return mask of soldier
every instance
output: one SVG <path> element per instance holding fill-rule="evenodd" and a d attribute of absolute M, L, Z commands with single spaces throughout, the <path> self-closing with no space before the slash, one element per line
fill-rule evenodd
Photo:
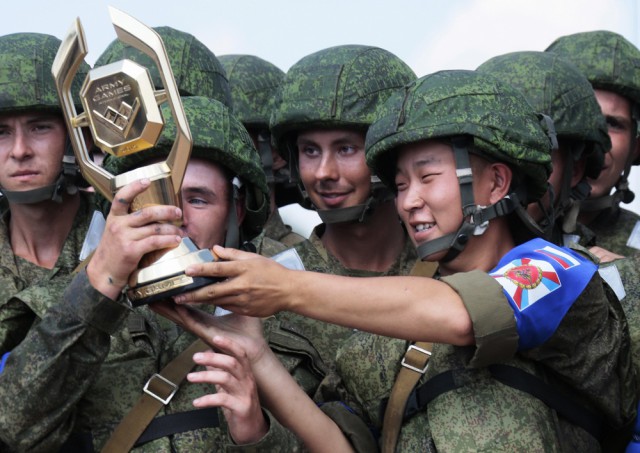
<path fill-rule="evenodd" d="M 549 191 L 541 201 L 528 208 L 534 220 L 546 229 L 545 237 L 558 245 L 569 245 L 577 232 L 577 218 L 581 203 L 592 191 L 587 178 L 596 179 L 600 172 L 605 154 L 611 146 L 606 124 L 589 81 L 568 61 L 556 55 L 542 52 L 515 52 L 492 58 L 478 67 L 478 71 L 493 75 L 519 90 L 525 96 L 536 112 L 547 115 L 552 119 L 557 139 L 557 146 L 551 151 L 552 171 L 549 181 Z"/>
<path fill-rule="evenodd" d="M 92 201 L 89 195 L 77 189 L 83 184 L 71 150 L 68 135 L 50 68 L 61 41 L 53 36 L 36 33 L 17 33 L 0 37 L 0 65 L 3 69 L 0 75 L 0 183 L 2 216 L 0 220 L 0 269 L 0 373 L 13 350 L 22 342 L 27 333 L 64 291 L 72 271 L 79 263 L 79 256 L 89 224 Z M 85 75 L 89 67 L 83 64 L 78 73 Z M 77 92 L 80 86 L 75 82 L 73 89 Z M 4 394 L 6 388 L 2 384 L 0 392 Z"/>
<path fill-rule="evenodd" d="M 234 223 L 229 220 L 235 213 L 244 235 L 249 239 L 259 231 L 268 211 L 268 190 L 258 156 L 246 131 L 221 103 L 201 96 L 182 99 L 194 142 L 193 159 L 189 164 L 182 188 L 184 222 L 181 229 L 172 223 L 181 217 L 180 209 L 170 206 L 150 206 L 129 214 L 129 202 L 149 184 L 142 181 L 131 183 L 116 193 L 102 240 L 88 266 L 74 277 L 60 302 L 52 305 L 22 343 L 13 350 L 0 377 L 0 404 L 13 409 L 0 415 L 2 437 L 10 450 L 55 451 L 62 445 L 69 451 L 92 451 L 103 447 L 116 427 L 144 393 L 145 381 L 154 386 L 154 376 L 193 342 L 193 336 L 160 318 L 146 306 L 133 310 L 121 293 L 129 276 L 145 253 L 176 244 L 186 233 L 201 247 L 210 247 L 217 243 L 228 243 Z M 202 391 L 199 387 L 177 383 L 179 389 L 140 436 L 129 441 L 135 451 L 216 451 L 228 443 L 251 443 L 254 448 L 264 447 L 267 451 L 286 447 L 289 434 L 277 430 L 277 423 L 265 421 L 249 434 L 258 433 L 258 437 L 244 437 L 250 426 L 237 407 L 228 407 L 230 439 L 220 425 L 224 421 L 214 412 L 193 412 L 191 402 Z M 115 174 L 131 169 L 143 161 L 161 158 L 169 153 L 175 134 L 175 125 L 169 121 L 156 147 L 151 150 L 121 158 L 107 157 L 104 168 Z M 135 430 L 138 417 L 128 418 L 125 428 Z M 110 451 L 127 450 L 131 447 L 109 443 Z M 187 356 L 187 369 L 193 365 Z M 259 407 L 252 408 L 263 417 Z M 234 398 L 230 403 L 239 404 Z"/>
<path fill-rule="evenodd" d="M 378 107 L 395 91 L 415 78 L 413 71 L 395 55 L 376 47 L 356 45 L 345 45 L 324 49 L 302 58 L 289 69 L 279 89 L 269 125 L 276 149 L 287 156 L 309 206 L 317 211 L 323 223 L 316 227 L 308 240 L 295 245 L 293 249 L 300 258 L 305 269 L 317 272 L 361 277 L 370 276 L 407 274 L 415 261 L 415 252 L 395 212 L 393 197 L 371 173 L 365 162 L 364 147 L 365 135 Z M 283 313 L 280 319 L 305 336 L 318 349 L 325 364 L 333 364 L 337 346 L 354 331 L 289 313 Z"/>
<path fill-rule="evenodd" d="M 581 220 L 595 233 L 597 245 L 612 252 L 627 256 L 635 253 L 639 247 L 634 247 L 633 239 L 630 235 L 639 216 L 619 207 L 620 202 L 630 203 L 634 197 L 628 183 L 628 178 L 632 165 L 637 163 L 640 151 L 638 137 L 638 105 L 640 101 L 640 51 L 620 35 L 606 31 L 595 31 L 565 36 L 558 39 L 548 47 L 547 51 L 555 53 L 571 61 L 590 81 L 607 122 L 612 143 L 611 152 L 607 154 L 603 170 L 597 179 L 591 180 L 592 190 L 589 201 L 583 204 L 581 211 Z"/>
<path fill-rule="evenodd" d="M 604 167 L 598 178 L 590 181 L 593 188 L 590 198 L 581 207 L 580 221 L 588 227 L 581 239 L 582 243 L 591 246 L 591 251 L 600 257 L 603 263 L 609 263 L 609 269 L 617 269 L 625 289 L 619 296 L 629 323 L 636 373 L 640 375 L 640 306 L 638 302 L 640 295 L 640 241 L 638 237 L 640 216 L 629 210 L 620 207 L 620 203 L 630 203 L 635 198 L 628 181 L 632 165 L 640 164 L 640 143 L 638 122 L 640 118 L 640 50 L 622 36 L 609 31 L 593 31 L 564 36 L 557 39 L 546 49 L 573 62 L 576 66 L 590 81 L 608 125 L 612 147 L 605 160 Z"/>
<path fill-rule="evenodd" d="M 240 313 L 261 316 L 284 310 L 401 339 L 437 342 L 430 353 L 418 347 L 418 356 L 432 357 L 422 369 L 412 366 L 421 383 L 409 395 L 406 411 L 400 411 L 397 451 L 554 450 L 598 451 L 625 445 L 635 415 L 636 379 L 631 365 L 628 332 L 620 304 L 599 278 L 596 265 L 587 256 L 537 238 L 519 244 L 525 225 L 517 214 L 546 193 L 550 167 L 550 141 L 536 115 L 519 92 L 488 75 L 470 71 L 444 71 L 418 79 L 384 103 L 367 135 L 367 162 L 386 184 L 396 189 L 398 211 L 422 257 L 439 262 L 440 279 L 401 277 L 358 279 L 287 270 L 253 255 L 214 247 L 223 261 L 191 267 L 186 273 L 227 278 L 224 282 L 173 298 L 179 303 L 211 301 Z M 411 363 L 402 358 L 407 342 L 358 333 L 346 340 L 337 355 L 336 366 L 366 420 L 376 428 L 382 427 L 380 401 L 389 395 L 398 373 Z M 305 424 L 285 414 L 292 399 L 282 396 L 284 383 L 275 388 L 269 380 L 279 367 L 259 343 L 236 335 L 205 314 L 195 315 L 179 306 L 173 316 L 211 343 L 232 351 L 231 338 L 252 367 L 267 405 L 281 421 L 314 445 L 317 440 L 307 427 L 327 420 L 310 406 L 305 406 Z M 218 363 L 211 355 L 198 357 L 198 363 Z M 386 452 L 394 449 L 385 442 Z"/>
<path fill-rule="evenodd" d="M 271 214 L 260 236 L 255 239 L 256 252 L 265 256 L 272 256 L 304 240 L 302 236 L 291 231 L 291 227 L 284 224 L 277 208 L 282 205 L 297 201 L 291 194 L 298 191 L 295 184 L 291 182 L 290 172 L 285 161 L 271 144 L 271 136 L 269 130 L 269 119 L 273 107 L 274 95 L 284 76 L 284 72 L 272 64 L 258 57 L 250 55 L 222 55 L 219 59 L 226 72 L 231 90 L 234 114 L 245 126 L 260 154 L 270 190 L 271 200 Z"/>

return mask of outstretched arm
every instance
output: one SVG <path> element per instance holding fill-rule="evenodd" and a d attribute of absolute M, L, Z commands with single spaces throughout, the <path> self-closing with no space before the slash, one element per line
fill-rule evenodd
<path fill-rule="evenodd" d="M 460 345 L 470 345 L 475 341 L 470 317 L 460 297 L 449 285 L 433 279 L 421 277 L 391 277 L 355 278 L 286 269 L 273 261 L 256 255 L 215 246 L 214 251 L 222 261 L 191 266 L 187 270 L 188 275 L 210 275 L 228 279 L 175 298 L 178 303 L 204 302 L 216 304 L 238 313 L 255 316 L 266 316 L 286 310 L 323 321 L 360 329 L 383 335 L 412 340 L 432 341 Z"/>

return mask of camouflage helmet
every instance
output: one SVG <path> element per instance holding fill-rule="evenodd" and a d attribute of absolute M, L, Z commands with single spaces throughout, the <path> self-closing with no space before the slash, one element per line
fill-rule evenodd
<path fill-rule="evenodd" d="M 542 234 L 542 230 L 526 214 L 525 206 L 543 196 L 547 189 L 547 180 L 551 171 L 550 141 L 538 117 L 522 95 L 513 88 L 488 75 L 473 71 L 442 71 L 419 79 L 393 95 L 380 109 L 376 120 L 369 129 L 366 139 L 366 156 L 368 165 L 386 184 L 395 189 L 395 173 L 398 150 L 404 145 L 431 139 L 444 140 L 451 143 L 457 171 L 463 219 L 457 231 L 423 243 L 417 247 L 418 256 L 422 259 L 441 251 L 448 251 L 440 261 L 450 261 L 459 255 L 465 247 L 470 237 L 483 234 L 490 220 L 515 212 L 535 234 Z M 504 162 L 512 168 L 514 175 L 509 195 L 489 206 L 479 206 L 474 202 L 472 170 L 469 159 L 469 153 L 476 153 L 493 162 Z"/>
<path fill-rule="evenodd" d="M 223 167 L 233 175 L 238 177 L 246 189 L 245 193 L 246 215 L 242 230 L 245 234 L 244 240 L 250 239 L 259 233 L 267 218 L 269 207 L 266 179 L 260 163 L 259 157 L 246 130 L 238 120 L 231 114 L 229 109 L 221 103 L 213 99 L 202 97 L 183 97 L 182 100 L 187 120 L 190 126 L 193 142 L 192 156 L 211 161 Z M 117 175 L 138 167 L 152 159 L 168 156 L 176 136 L 176 127 L 168 105 L 164 104 L 161 109 L 166 123 L 159 140 L 154 148 L 122 157 L 107 156 L 102 166 L 112 174 Z M 100 207 L 105 215 L 108 210 L 107 200 L 102 199 Z"/>
<path fill-rule="evenodd" d="M 234 115 L 247 127 L 260 127 L 268 129 L 270 116 L 273 106 L 273 98 L 284 76 L 284 72 L 273 64 L 256 56 L 250 55 L 224 55 L 217 57 L 225 70 L 230 84 Z"/>
<path fill-rule="evenodd" d="M 57 112 L 62 112 L 54 79 L 51 72 L 51 68 L 61 42 L 57 37 L 40 33 L 16 33 L 0 37 L 0 113 L 24 110 L 47 110 Z M 79 68 L 72 89 L 74 98 L 77 102 L 76 109 L 82 109 L 78 95 L 81 85 L 90 67 L 84 61 Z"/>
<path fill-rule="evenodd" d="M 278 149 L 287 149 L 282 142 L 288 132 L 311 127 L 354 127 L 365 131 L 373 121 L 377 107 L 387 99 L 392 92 L 416 78 L 415 74 L 403 61 L 393 54 L 380 48 L 360 45 L 344 45 L 329 48 L 316 52 L 301 59 L 288 70 L 276 97 L 274 110 L 270 122 L 271 133 Z"/>
<path fill-rule="evenodd" d="M 166 26 L 153 28 L 162 38 L 177 85 L 181 96 L 202 96 L 218 100 L 228 107 L 231 107 L 231 92 L 225 71 L 213 52 L 191 34 Z M 116 39 L 107 48 L 96 61 L 95 67 L 99 67 L 125 59 L 129 59 L 149 69 L 151 77 L 156 89 L 163 89 L 163 84 L 157 67 L 150 57 L 138 50 Z"/>
<path fill-rule="evenodd" d="M 611 146 L 607 125 L 591 85 L 584 75 L 570 62 L 556 54 L 541 52 L 515 52 L 492 58 L 478 67 L 478 71 L 493 75 L 517 89 L 525 96 L 536 112 L 548 115 L 553 121 L 560 148 L 563 152 L 560 157 L 564 163 L 558 190 L 549 192 L 552 201 L 550 206 L 541 205 L 541 211 L 545 217 L 541 222 L 547 238 L 561 244 L 562 233 L 574 233 L 577 226 L 576 222 L 581 203 L 589 196 L 591 189 L 586 177 L 597 178 L 604 162 L 604 154 Z M 575 163 L 583 158 L 585 165 L 585 176 L 572 187 Z"/>
<path fill-rule="evenodd" d="M 295 183 L 290 183 L 290 173 L 286 167 L 273 171 L 273 158 L 269 128 L 269 120 L 273 107 L 274 95 L 284 76 L 284 72 L 272 64 L 256 56 L 248 55 L 225 55 L 218 57 L 227 74 L 231 88 L 234 115 L 245 125 L 257 146 L 261 159 L 268 183 L 277 183 L 281 192 L 291 186 L 295 187 Z"/>
<path fill-rule="evenodd" d="M 571 61 L 587 78 L 595 89 L 600 89 L 613 92 L 628 99 L 632 105 L 631 114 L 635 122 L 634 128 L 636 135 L 640 132 L 638 125 L 640 121 L 640 50 L 622 36 L 610 31 L 602 30 L 578 33 L 561 37 L 555 40 L 545 51 L 558 54 Z M 634 153 L 630 153 L 622 174 L 615 185 L 616 191 L 612 194 L 603 196 L 598 199 L 589 199 L 583 205 L 583 210 L 595 211 L 608 207 L 612 207 L 616 209 L 620 202 L 629 203 L 634 200 L 634 194 L 631 190 L 628 179 L 632 165 L 640 165 L 640 157 L 632 160 Z"/>
<path fill-rule="evenodd" d="M 523 184 L 527 189 L 527 198 L 519 201 L 526 203 L 537 200 L 547 191 L 547 180 L 551 170 L 550 151 L 550 141 L 533 109 L 519 92 L 489 75 L 471 71 L 456 70 L 438 72 L 421 78 L 394 94 L 381 108 L 376 120 L 369 129 L 366 139 L 366 156 L 368 165 L 388 186 L 395 189 L 395 168 L 398 147 L 423 140 L 465 136 L 471 138 L 473 148 L 490 160 L 507 163 L 524 177 Z"/>
<path fill-rule="evenodd" d="M 302 58 L 289 69 L 276 96 L 275 105 L 270 122 L 272 141 L 278 150 L 289 155 L 290 173 L 297 179 L 298 155 L 295 141 L 297 132 L 311 128 L 349 128 L 365 132 L 374 119 L 377 108 L 395 91 L 416 78 L 413 71 L 397 56 L 381 48 L 361 45 L 344 45 L 325 49 Z M 376 177 L 372 175 L 370 197 L 364 204 L 334 209 L 316 210 L 324 224 L 356 221 L 363 222 L 378 204 L 393 198 Z M 316 209 L 306 196 L 305 188 L 299 183 L 305 206 Z"/>
<path fill-rule="evenodd" d="M 561 37 L 555 40 L 546 50 L 557 54 L 571 61 L 587 78 L 594 88 L 615 92 L 629 99 L 635 104 L 640 104 L 640 50 L 622 36 L 613 31 L 595 31 L 578 33 Z"/>
<path fill-rule="evenodd" d="M 491 58 L 477 68 L 478 71 L 490 74 L 509 84 L 521 92 L 533 107 L 536 112 L 545 114 L 552 118 L 558 139 L 568 145 L 581 143 L 585 145 L 584 149 L 574 146 L 571 151 L 578 154 L 574 158 L 587 157 L 586 175 L 591 178 L 597 178 L 602 167 L 604 156 L 611 146 L 607 125 L 590 83 L 582 73 L 569 61 L 557 55 L 543 52 L 526 51 L 511 53 Z"/>
<path fill-rule="evenodd" d="M 32 110 L 45 111 L 58 114 L 63 114 L 51 68 L 61 42 L 57 37 L 39 33 L 16 33 L 0 37 L 0 114 Z M 11 191 L 4 189 L 2 193 L 10 203 L 31 204 L 49 200 L 63 202 L 62 193 L 75 194 L 80 186 L 87 185 L 82 179 L 70 144 L 61 158 L 61 169 L 56 180 L 48 185 L 24 191 Z M 82 61 L 71 88 L 77 111 L 83 110 L 78 94 L 90 67 Z"/>

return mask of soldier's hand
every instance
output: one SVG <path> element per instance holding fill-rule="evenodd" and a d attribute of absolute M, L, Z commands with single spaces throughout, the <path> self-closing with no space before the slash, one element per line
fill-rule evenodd
<path fill-rule="evenodd" d="M 235 313 L 251 316 L 266 317 L 286 309 L 294 290 L 295 273 L 300 271 L 290 270 L 270 259 L 255 254 L 232 249 L 215 246 L 213 251 L 219 258 L 217 262 L 190 265 L 186 270 L 187 275 L 194 276 L 209 276 L 222 278 L 226 280 L 174 297 L 175 302 L 179 304 L 192 303 L 208 303 L 220 306 Z"/>
<path fill-rule="evenodd" d="M 240 344 L 227 337 L 217 336 L 210 339 L 212 345 L 223 353 L 218 353 L 211 351 L 194 354 L 194 363 L 207 367 L 206 371 L 192 372 L 186 377 L 191 383 L 206 383 L 215 385 L 217 393 L 205 395 L 193 401 L 194 406 L 198 408 L 207 407 L 220 407 L 227 421 L 229 433 L 236 444 L 242 445 L 257 442 L 267 433 L 268 427 L 261 408 L 256 382 L 247 353 Z"/>
<path fill-rule="evenodd" d="M 182 234 L 179 227 L 171 224 L 182 216 L 180 209 L 174 206 L 151 206 L 132 213 L 129 211 L 132 200 L 149 186 L 149 180 L 140 180 L 131 183 L 119 190 L 115 196 L 107 219 L 103 236 L 87 268 L 89 279 L 92 285 L 105 296 L 116 299 L 126 284 L 129 276 L 137 267 L 140 260 L 144 254 L 157 250 L 176 246 L 180 241 Z"/>
<path fill-rule="evenodd" d="M 210 346 L 215 347 L 212 339 L 217 336 L 229 337 L 246 351 L 247 356 L 252 365 L 260 360 L 268 348 L 264 339 L 261 319 L 233 314 L 221 316 L 216 316 L 188 305 L 177 305 L 169 300 L 162 300 L 149 305 L 153 311 L 169 319 L 200 338 Z"/>
<path fill-rule="evenodd" d="M 619 255 L 601 247 L 595 246 L 589 249 L 590 252 L 599 258 L 601 263 L 607 263 L 615 260 L 624 258 L 625 256 Z"/>
<path fill-rule="evenodd" d="M 268 432 L 268 426 L 262 412 L 257 389 L 256 379 L 253 373 L 253 366 L 260 368 L 260 362 L 270 351 L 263 337 L 261 320 L 233 314 L 223 316 L 214 316 L 190 306 L 179 306 L 170 301 L 163 300 L 149 305 L 151 309 L 200 337 L 204 342 L 219 352 L 206 352 L 193 355 L 195 363 L 208 367 L 206 371 L 190 373 L 187 377 L 190 382 L 214 384 L 218 393 L 203 396 L 194 401 L 194 407 L 220 407 L 227 421 L 229 432 L 235 443 L 244 444 L 257 442 Z"/>

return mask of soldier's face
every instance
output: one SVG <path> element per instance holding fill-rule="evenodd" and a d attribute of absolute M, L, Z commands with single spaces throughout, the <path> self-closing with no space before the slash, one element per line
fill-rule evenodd
<path fill-rule="evenodd" d="M 553 150 L 551 155 L 552 167 L 552 171 L 548 180 L 550 186 L 553 190 L 554 196 L 554 205 L 557 206 L 563 189 L 562 185 L 565 169 L 565 159 L 570 158 L 569 151 L 564 149 L 561 144 L 561 149 Z M 583 158 L 578 161 L 573 163 L 570 185 L 571 189 L 575 186 L 583 179 L 585 171 L 585 162 Z M 540 221 L 544 218 L 544 214 L 540 208 L 539 203 L 532 203 L 528 205 L 527 210 L 534 220 Z M 550 206 L 550 194 L 548 190 L 540 201 L 545 210 L 549 212 Z"/>
<path fill-rule="evenodd" d="M 15 191 L 25 191 L 53 184 L 60 173 L 67 134 L 63 118 L 54 114 L 39 112 L 24 112 L 26 113 L 0 115 L 0 187 Z"/>
<path fill-rule="evenodd" d="M 631 114 L 631 104 L 628 99 L 613 92 L 596 89 L 595 94 L 607 122 L 609 134 L 612 144 L 610 152 L 605 154 L 605 159 L 603 169 L 596 180 L 588 180 L 592 187 L 590 197 L 597 197 L 609 194 L 624 170 L 625 164 L 631 153 L 633 153 L 632 159 L 638 155 L 638 139 L 633 136 L 633 124 Z"/>
<path fill-rule="evenodd" d="M 397 190 L 397 210 L 413 242 L 416 246 L 457 231 L 462 222 L 461 200 L 454 156 L 451 147 L 443 143 L 426 141 L 411 144 L 403 147 L 398 156 L 395 181 Z M 447 252 L 443 251 L 428 257 L 428 261 L 437 261 Z"/>
<path fill-rule="evenodd" d="M 365 134 L 360 132 L 346 129 L 333 129 L 329 130 L 310 130 L 300 133 L 297 138 L 300 178 L 311 200 L 318 209 L 331 209 L 349 207 L 364 203 L 369 197 L 371 186 L 371 174 L 366 164 L 364 148 Z"/>
<path fill-rule="evenodd" d="M 231 207 L 229 183 L 220 167 L 209 161 L 192 157 L 189 162 L 181 188 L 183 217 L 183 223 L 182 228 L 199 248 L 212 248 L 215 244 L 223 245 L 226 233 L 227 223 Z M 233 208 L 238 210 L 240 223 L 244 214 L 239 204 Z"/>

